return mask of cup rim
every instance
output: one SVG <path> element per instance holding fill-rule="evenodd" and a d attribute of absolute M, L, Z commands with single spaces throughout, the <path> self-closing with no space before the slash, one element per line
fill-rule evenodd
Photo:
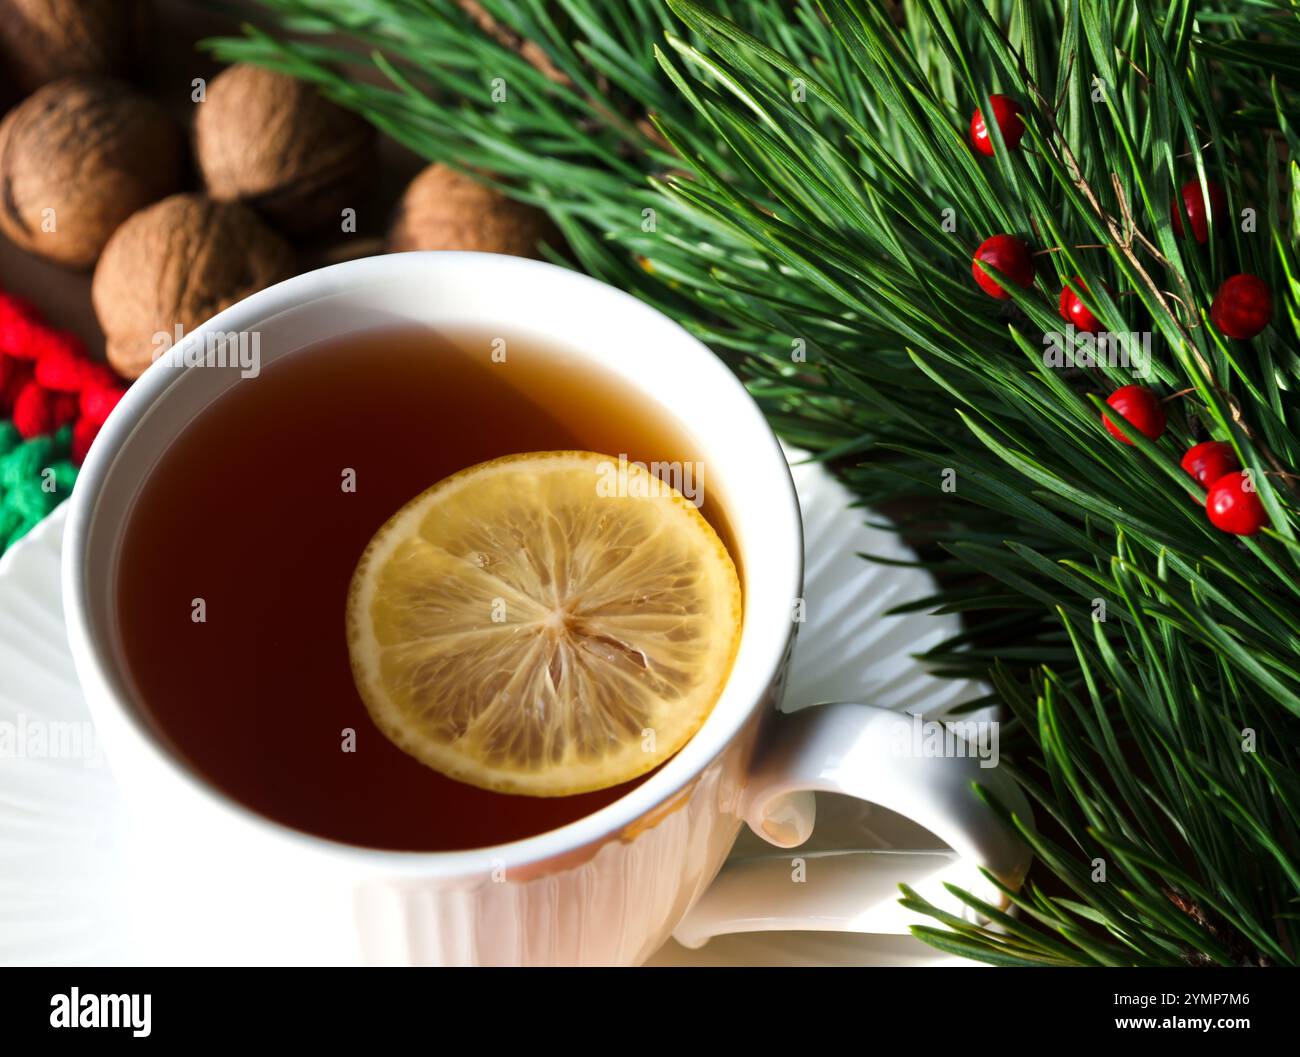
<path fill-rule="evenodd" d="M 404 851 L 351 844 L 299 830 L 248 807 L 180 760 L 122 694 L 107 647 L 92 635 L 86 557 L 101 493 L 120 448 L 179 374 L 161 355 L 133 383 L 112 413 L 82 467 L 69 506 L 62 556 L 62 595 L 69 642 L 81 687 L 91 705 L 110 709 L 134 752 L 143 752 L 215 810 L 299 850 L 397 875 L 470 876 L 547 860 L 609 840 L 682 792 L 726 749 L 765 700 L 777 677 L 795 629 L 790 609 L 747 615 L 742 637 L 759 641 L 758 661 L 742 671 L 733 668 L 719 705 L 730 696 L 732 706 L 725 714 L 716 707 L 693 738 L 659 770 L 620 798 L 564 826 L 510 842 L 454 851 Z M 751 432 L 750 457 L 771 463 L 763 474 L 783 515 L 764 528 L 782 536 L 777 548 L 790 557 L 783 569 L 763 568 L 763 579 L 781 578 L 792 605 L 800 593 L 803 571 L 802 520 L 789 466 L 776 437 L 741 381 L 714 353 L 676 321 L 620 289 L 579 272 L 542 261 L 470 251 L 413 251 L 351 260 L 303 273 L 253 294 L 216 315 L 186 336 L 196 340 L 211 332 L 241 331 L 313 300 L 416 272 L 488 270 L 499 285 L 512 275 L 518 282 L 571 284 L 574 303 L 588 305 L 601 298 L 632 327 L 638 317 L 675 330 L 682 345 L 700 358 L 701 383 L 716 387 L 719 412 L 729 429 Z"/>

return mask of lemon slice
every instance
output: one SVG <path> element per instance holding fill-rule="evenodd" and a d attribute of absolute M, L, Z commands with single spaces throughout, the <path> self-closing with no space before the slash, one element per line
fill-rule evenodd
<path fill-rule="evenodd" d="M 697 509 L 678 492 L 639 465 L 592 452 L 560 451 L 513 455 L 472 466 L 441 481 L 405 505 L 374 535 L 355 569 L 348 598 L 347 635 L 355 683 L 375 723 L 396 745 L 435 770 L 458 780 L 495 791 L 542 796 L 562 796 L 613 786 L 643 774 L 677 752 L 701 725 L 720 695 L 738 646 L 741 624 L 741 591 L 735 567 L 719 537 Z"/>

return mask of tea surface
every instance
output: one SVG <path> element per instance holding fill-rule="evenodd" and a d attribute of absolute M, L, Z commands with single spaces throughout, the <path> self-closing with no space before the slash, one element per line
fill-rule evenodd
<path fill-rule="evenodd" d="M 622 383 L 555 349 L 507 335 L 503 349 L 498 335 L 406 329 L 355 336 L 295 352 L 241 381 L 198 416 L 162 455 L 133 505 L 118 562 L 116 600 L 122 653 L 143 707 L 165 739 L 209 781 L 254 810 L 298 829 L 346 843 L 403 850 L 452 850 L 520 840 L 575 820 L 618 798 L 637 783 L 561 799 L 506 796 L 448 780 L 396 748 L 373 726 L 352 682 L 344 630 L 345 600 L 354 565 L 373 534 L 401 505 L 440 479 L 468 465 L 514 452 L 576 448 L 626 455 L 633 461 L 695 462 L 699 454 L 670 416 Z M 707 499 L 702 510 L 729 545 L 730 537 L 720 512 Z"/>

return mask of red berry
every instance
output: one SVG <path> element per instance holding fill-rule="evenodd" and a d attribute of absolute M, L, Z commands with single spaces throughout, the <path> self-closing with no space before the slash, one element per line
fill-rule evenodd
<path fill-rule="evenodd" d="M 1272 316 L 1272 300 L 1268 285 L 1257 276 L 1242 273 L 1232 276 L 1222 283 L 1212 303 L 1210 316 L 1215 326 L 1226 336 L 1241 340 L 1247 340 L 1256 336 L 1266 328 Z"/>
<path fill-rule="evenodd" d="M 989 97 L 994 117 L 1007 149 L 1015 149 L 1023 137 L 1025 129 L 1022 118 L 1023 109 L 1019 103 L 1006 95 L 994 94 Z M 977 108 L 971 119 L 970 136 L 973 146 L 978 152 L 991 157 L 995 152 L 995 143 L 988 130 L 981 110 Z"/>
<path fill-rule="evenodd" d="M 1079 296 L 1068 286 L 1063 286 L 1059 298 L 1058 309 L 1061 317 L 1074 325 L 1077 330 L 1094 334 L 1101 330 L 1101 323 Z M 1086 290 L 1086 285 L 1080 277 L 1076 276 L 1072 279 L 1076 286 Z"/>
<path fill-rule="evenodd" d="M 1187 451 L 1180 462 L 1181 467 L 1207 490 L 1212 485 L 1220 478 L 1242 468 L 1231 445 L 1220 441 L 1206 441 L 1196 445 Z"/>
<path fill-rule="evenodd" d="M 978 248 L 973 258 L 972 272 L 976 282 L 984 292 L 995 299 L 1010 300 L 1011 295 L 1000 287 L 994 274 L 983 271 L 978 262 L 983 262 L 1002 273 L 1006 279 L 1024 288 L 1028 288 L 1033 284 L 1035 265 L 1029 247 L 1019 238 L 1006 234 L 999 234 L 986 239 Z"/>
<path fill-rule="evenodd" d="M 1243 471 L 1237 471 L 1221 477 L 1210 486 L 1206 507 L 1209 521 L 1222 531 L 1242 536 L 1253 536 L 1269 523 L 1267 515 L 1249 474 Z"/>
<path fill-rule="evenodd" d="M 1166 415 L 1160 400 L 1151 390 L 1134 384 L 1117 389 L 1106 401 L 1107 405 L 1125 419 L 1132 427 L 1152 441 L 1158 440 L 1166 428 Z M 1103 424 L 1110 433 L 1124 444 L 1133 444 L 1107 415 L 1103 414 Z"/>
<path fill-rule="evenodd" d="M 1206 244 L 1209 234 L 1209 224 L 1212 220 L 1216 233 L 1222 233 L 1226 222 L 1228 205 L 1226 194 L 1222 186 L 1213 181 L 1207 181 L 1209 209 L 1206 208 L 1206 200 L 1199 179 L 1192 179 L 1182 186 L 1178 195 L 1171 204 L 1171 222 L 1175 234 L 1181 238 L 1184 234 L 1183 214 L 1190 220 L 1193 237 L 1199 244 Z"/>

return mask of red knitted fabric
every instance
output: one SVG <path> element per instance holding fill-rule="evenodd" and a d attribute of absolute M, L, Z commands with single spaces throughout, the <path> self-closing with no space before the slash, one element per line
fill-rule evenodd
<path fill-rule="evenodd" d="M 73 461 L 79 466 L 101 426 L 127 387 L 106 365 L 89 360 L 83 343 L 73 334 L 46 326 L 30 303 L 14 295 L 0 291 L 0 414 L 11 416 L 18 432 L 25 440 L 54 431 L 73 423 Z"/>

